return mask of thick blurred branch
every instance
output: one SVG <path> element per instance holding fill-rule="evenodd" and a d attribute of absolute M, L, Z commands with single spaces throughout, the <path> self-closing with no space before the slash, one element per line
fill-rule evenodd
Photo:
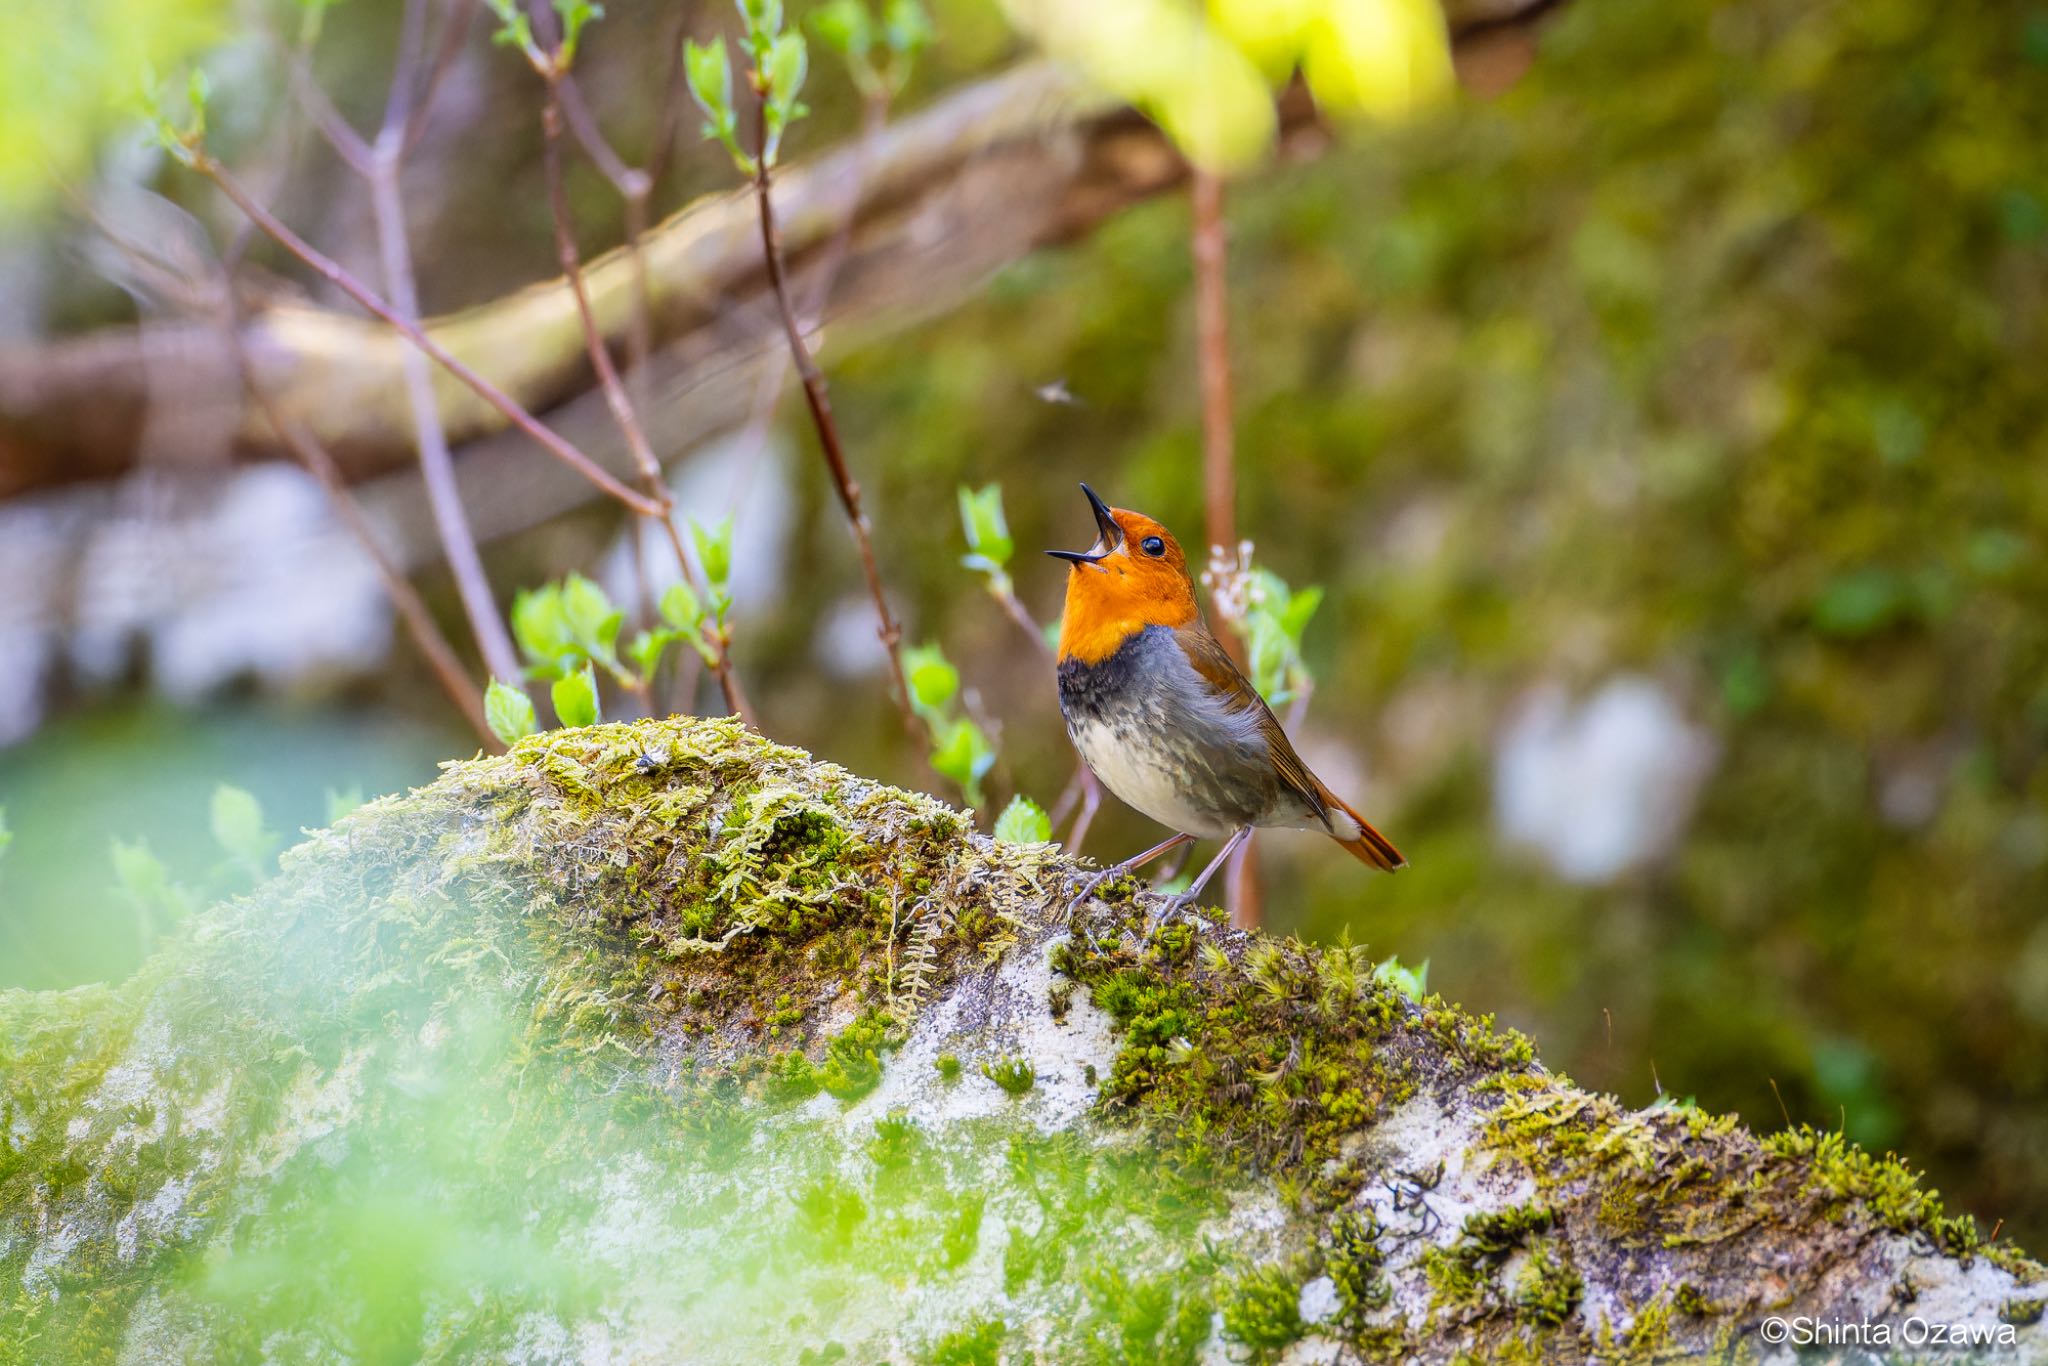
<path fill-rule="evenodd" d="M 777 204 L 790 270 L 801 275 L 841 226 L 846 183 L 859 180 L 838 308 L 844 313 L 927 312 L 965 295 L 989 272 L 1047 243 L 1073 237 L 1125 206 L 1181 183 L 1187 165 L 1153 125 L 1047 64 L 1032 62 L 959 90 L 886 130 L 866 154 L 852 144 L 778 175 Z M 196 323 L 113 329 L 45 346 L 0 348 L 0 497 L 67 482 L 116 477 L 141 462 L 154 398 L 211 389 L 232 363 L 215 328 Z M 275 306 L 251 318 L 243 338 L 268 394 L 328 450 L 351 483 L 398 469 L 412 459 L 414 426 L 402 380 L 406 342 L 381 321 L 313 307 Z M 749 197 L 723 194 L 696 202 L 652 230 L 643 243 L 650 345 L 723 360 L 759 333 L 752 314 L 772 308 Z M 425 324 L 433 343 L 531 412 L 549 412 L 596 389 L 575 299 L 557 279 Z M 591 308 L 608 343 L 630 353 L 636 289 L 633 261 L 623 248 L 592 261 L 586 272 Z M 504 413 L 446 375 L 435 375 L 435 396 L 450 443 L 461 445 L 505 428 Z M 1498 44 L 1503 26 L 1548 7 L 1546 0 L 1458 0 L 1450 6 L 1454 32 Z M 245 459 L 290 458 L 274 429 L 254 404 L 237 407 L 235 455 Z M 1282 101 L 1282 139 L 1303 147 L 1317 135 L 1308 100 L 1293 92 Z M 168 450 L 157 432 L 148 457 L 192 464 L 223 459 L 220 449 Z"/>

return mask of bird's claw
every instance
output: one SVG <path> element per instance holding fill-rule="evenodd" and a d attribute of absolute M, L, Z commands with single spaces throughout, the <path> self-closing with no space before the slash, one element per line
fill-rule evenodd
<path fill-rule="evenodd" d="M 1147 936 L 1177 917 L 1183 917 L 1195 908 L 1198 900 L 1197 895 L 1190 893 L 1179 893 L 1159 897 L 1146 919 Z"/>
<path fill-rule="evenodd" d="M 1113 879 L 1124 871 L 1121 867 L 1112 867 L 1087 874 L 1078 889 L 1073 892 L 1069 899 L 1070 908 L 1084 903 L 1093 896 L 1097 889 Z M 1078 869 L 1069 875 L 1070 879 L 1083 876 Z"/>

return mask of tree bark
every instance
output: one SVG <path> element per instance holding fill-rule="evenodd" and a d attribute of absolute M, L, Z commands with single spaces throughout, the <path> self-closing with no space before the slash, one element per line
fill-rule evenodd
<path fill-rule="evenodd" d="M 1526 1042 L 1435 998 L 1414 1002 L 1373 978 L 1366 955 L 1230 930 L 1205 917 L 1161 924 L 1147 902 L 1063 904 L 1077 868 L 1052 847 L 997 844 L 935 800 L 880 787 L 724 721 L 671 720 L 546 733 L 314 832 L 255 893 L 200 912 L 121 987 L 0 996 L 0 1340 L 40 1361 L 215 1360 L 249 1349 L 292 1360 L 1025 1360 L 1596 1360 L 1774 1355 L 1771 1324 L 1848 1325 L 1910 1347 L 1913 1324 L 1959 1326 L 2026 1360 L 2046 1351 L 2044 1269 L 1950 1217 L 1902 1165 L 1806 1130 L 1766 1137 L 1684 1106 L 1630 1111 L 1544 1071 Z"/>

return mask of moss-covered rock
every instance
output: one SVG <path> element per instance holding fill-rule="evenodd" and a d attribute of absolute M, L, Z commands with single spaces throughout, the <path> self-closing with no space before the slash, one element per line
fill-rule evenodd
<path fill-rule="evenodd" d="M 1158 925 L 1130 886 L 1070 913 L 1067 863 L 1052 847 L 995 844 L 941 803 L 875 785 L 722 722 L 677 720 L 545 734 L 313 833 L 256 894 L 211 908 L 119 987 L 0 996 L 0 1361 L 1180 1361 L 1652 1355 L 1744 1343 L 1766 1314 L 1971 1323 L 2042 1349 L 2040 1268 L 1980 1242 L 1900 1165 L 1812 1133 L 1763 1140 L 1693 1109 L 1624 1110 L 1541 1070 L 1524 1039 L 1374 980 L 1359 952 L 1230 933 L 1201 918 Z"/>

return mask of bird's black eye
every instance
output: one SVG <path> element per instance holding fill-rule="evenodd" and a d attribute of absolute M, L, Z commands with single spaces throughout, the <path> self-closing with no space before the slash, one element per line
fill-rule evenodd
<path fill-rule="evenodd" d="M 1163 555 L 1165 546 L 1161 537 L 1151 536 L 1143 539 L 1140 544 L 1143 552 L 1149 556 L 1156 557 Z"/>

